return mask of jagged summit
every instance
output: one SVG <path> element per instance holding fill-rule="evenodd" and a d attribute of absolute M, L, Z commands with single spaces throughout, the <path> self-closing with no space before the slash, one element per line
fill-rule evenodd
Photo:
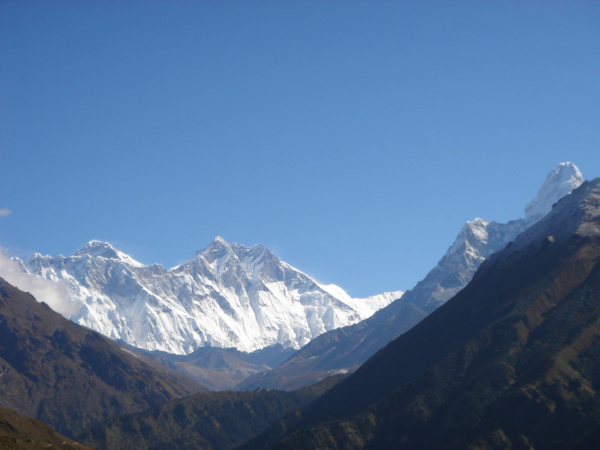
<path fill-rule="evenodd" d="M 264 258 L 279 262 L 281 261 L 268 249 L 263 245 L 259 243 L 251 247 L 236 243 L 230 243 L 226 241 L 221 237 L 217 236 L 204 248 L 196 252 L 195 257 L 190 261 L 197 261 L 202 258 L 210 263 L 220 259 L 223 265 L 229 257 L 237 259 L 241 262 L 250 260 L 255 261 Z"/>
<path fill-rule="evenodd" d="M 560 164 L 548 174 L 537 195 L 525 208 L 526 218 L 514 220 L 504 224 L 478 218 L 465 224 L 453 244 L 435 268 L 411 291 L 411 296 L 404 298 L 426 311 L 431 312 L 455 295 L 468 283 L 481 263 L 492 254 L 502 249 L 524 231 L 544 217 L 551 210 L 553 205 L 583 183 L 583 178 L 578 168 L 573 163 L 567 162 Z"/>
<path fill-rule="evenodd" d="M 260 243 L 256 244 L 252 246 L 248 246 L 234 242 L 230 243 L 218 235 L 205 247 L 196 252 L 196 256 L 207 254 L 211 252 L 219 252 L 226 251 L 232 254 L 234 254 L 241 259 L 248 253 L 256 254 L 264 252 L 274 256 L 270 250 Z"/>
<path fill-rule="evenodd" d="M 217 236 L 205 247 L 197 251 L 194 259 L 203 258 L 213 259 L 218 258 L 226 254 L 232 254 L 233 252 L 230 244 L 221 237 Z"/>
<path fill-rule="evenodd" d="M 496 259 L 502 257 L 506 258 L 512 254 L 531 248 L 535 248 L 546 245 L 554 245 L 558 242 L 567 242 L 575 236 L 582 237 L 600 236 L 600 176 L 591 181 L 587 181 L 582 184 L 569 195 L 558 201 L 554 209 L 535 225 L 531 227 L 520 235 L 518 239 L 509 247 L 495 255 Z"/>
<path fill-rule="evenodd" d="M 525 220 L 532 222 L 539 220 L 551 211 L 553 205 L 559 200 L 581 185 L 584 181 L 581 173 L 577 167 L 571 162 L 560 163 L 560 164 L 549 173 L 545 181 L 541 187 L 537 195 L 532 201 L 528 203 L 525 209 Z"/>
<path fill-rule="evenodd" d="M 80 257 L 86 255 L 96 257 L 100 257 L 108 259 L 118 260 L 133 266 L 139 267 L 143 267 L 143 264 L 135 260 L 128 255 L 115 248 L 110 244 L 106 242 L 95 240 L 91 240 L 83 247 L 72 255 L 74 257 Z"/>
<path fill-rule="evenodd" d="M 117 258 L 118 256 L 117 250 L 110 244 L 106 242 L 95 240 L 90 240 L 86 245 L 73 254 L 73 256 L 80 256 L 85 254 L 89 254 L 95 256 L 101 256 L 109 258 Z"/>

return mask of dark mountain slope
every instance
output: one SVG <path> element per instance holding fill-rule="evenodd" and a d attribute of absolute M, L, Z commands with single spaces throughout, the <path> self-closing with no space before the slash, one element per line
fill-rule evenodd
<path fill-rule="evenodd" d="M 562 198 L 583 182 L 582 173 L 571 163 L 560 163 L 549 175 L 536 196 L 525 208 L 525 218 L 505 223 L 488 222 L 479 218 L 465 224 L 453 244 L 434 268 L 411 290 L 361 323 L 324 333 L 305 346 L 285 364 L 264 376 L 251 376 L 238 385 L 237 389 L 301 387 L 305 383 L 336 371 L 347 369 L 353 370 L 390 342 L 455 295 L 469 283 L 480 264 L 492 254 L 502 249 L 511 241 L 551 210 L 552 202 Z"/>
<path fill-rule="evenodd" d="M 504 250 L 492 256 L 484 263 L 466 288 L 411 330 L 385 347 L 346 380 L 322 396 L 305 411 L 275 425 L 244 448 L 329 448 L 473 448 L 574 448 L 592 438 L 600 425 L 600 246 L 600 178 L 585 184 L 561 201 L 547 217 L 524 233 Z"/>
<path fill-rule="evenodd" d="M 43 303 L 38 303 L 30 294 L 20 291 L 0 278 L 0 388 L 2 392 L 0 405 L 50 424 L 66 436 L 73 436 L 109 416 L 142 410 L 159 403 L 207 390 L 197 383 L 155 362 L 150 365 L 139 360 L 123 350 L 115 343 L 97 333 L 68 321 Z"/>
<path fill-rule="evenodd" d="M 257 388 L 298 389 L 341 371 L 353 370 L 370 358 L 381 348 L 420 322 L 428 314 L 417 307 L 401 299 L 375 313 L 372 317 L 353 325 L 336 329 L 321 335 L 306 345 L 285 362 L 271 371 L 250 376 L 235 387 L 239 390 L 249 390 Z"/>
<path fill-rule="evenodd" d="M 308 404 L 340 380 L 342 377 L 331 377 L 317 385 L 292 392 L 266 390 L 250 392 L 218 392 L 201 394 L 157 406 L 145 412 L 112 418 L 100 424 L 78 437 L 80 441 L 96 448 L 116 450 L 133 448 L 140 449 L 229 449 L 265 430 L 270 424 L 287 414 Z"/>
<path fill-rule="evenodd" d="M 46 449 L 50 448 L 57 449 L 78 449 L 85 450 L 89 448 L 78 444 L 59 434 L 49 426 L 36 420 L 18 414 L 13 411 L 0 407 L 0 448 L 5 449 Z"/>

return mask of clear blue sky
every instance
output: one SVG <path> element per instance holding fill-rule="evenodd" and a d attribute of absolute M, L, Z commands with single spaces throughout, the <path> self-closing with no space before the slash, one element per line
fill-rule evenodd
<path fill-rule="evenodd" d="M 445 253 L 465 221 L 479 217 L 500 222 L 518 218 L 549 172 L 560 161 L 574 161 L 588 179 L 600 175 L 600 2 L 446 2 L 322 1 L 248 2 L 0 1 L 0 207 L 13 211 L 0 219 L 0 245 L 23 257 L 33 252 L 70 255 L 91 239 L 107 240 L 143 263 L 160 262 L 168 268 L 189 258 L 217 235 L 247 245 L 263 243 L 286 261 L 323 282 L 336 283 L 357 297 L 412 287 Z"/>

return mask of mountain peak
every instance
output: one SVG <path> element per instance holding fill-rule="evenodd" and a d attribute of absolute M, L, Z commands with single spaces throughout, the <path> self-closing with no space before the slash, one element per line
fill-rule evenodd
<path fill-rule="evenodd" d="M 102 256 L 108 258 L 117 258 L 117 250 L 108 243 L 96 240 L 90 240 L 87 244 L 75 253 L 74 252 L 73 256 L 80 256 L 85 254 L 89 254 L 93 256 Z"/>
<path fill-rule="evenodd" d="M 560 164 L 549 173 L 545 181 L 541 187 L 537 195 L 532 201 L 528 203 L 525 209 L 525 219 L 529 221 L 537 221 L 547 214 L 552 210 L 552 206 L 562 198 L 581 185 L 584 180 L 580 171 L 572 162 L 565 162 Z"/>
<path fill-rule="evenodd" d="M 80 256 L 89 255 L 91 256 L 117 260 L 124 262 L 131 265 L 140 267 L 144 265 L 140 263 L 124 253 L 116 249 L 109 243 L 96 240 L 91 240 L 86 245 L 72 255 L 75 256 Z"/>
<path fill-rule="evenodd" d="M 498 253 L 496 258 L 505 258 L 509 255 L 528 248 L 558 241 L 567 242 L 575 235 L 582 236 L 600 236 L 600 176 L 592 181 L 586 182 L 576 189 L 561 202 L 545 217 L 537 223 L 529 228 L 518 237 L 511 246 Z"/>
<path fill-rule="evenodd" d="M 213 252 L 225 249 L 226 250 L 231 253 L 231 248 L 230 244 L 221 237 L 217 235 L 207 246 L 196 252 L 196 256 L 207 254 L 209 252 Z"/>

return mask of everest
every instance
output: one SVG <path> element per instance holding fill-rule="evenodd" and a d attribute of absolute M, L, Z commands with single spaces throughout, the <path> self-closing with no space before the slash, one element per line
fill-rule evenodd
<path fill-rule="evenodd" d="M 110 337 L 147 350 L 158 350 L 187 355 L 199 347 L 232 347 L 249 352 L 279 343 L 285 347 L 299 348 L 326 331 L 360 322 L 403 295 L 402 291 L 385 293 L 364 299 L 352 299 L 343 289 L 334 285 L 320 285 L 305 274 L 282 261 L 261 244 L 250 247 L 228 242 L 218 237 L 187 262 L 168 270 L 157 264 L 146 266 L 104 242 L 91 241 L 73 255 L 52 257 L 35 254 L 21 267 L 30 273 L 67 284 L 69 299 L 79 310 L 68 319 Z"/>

